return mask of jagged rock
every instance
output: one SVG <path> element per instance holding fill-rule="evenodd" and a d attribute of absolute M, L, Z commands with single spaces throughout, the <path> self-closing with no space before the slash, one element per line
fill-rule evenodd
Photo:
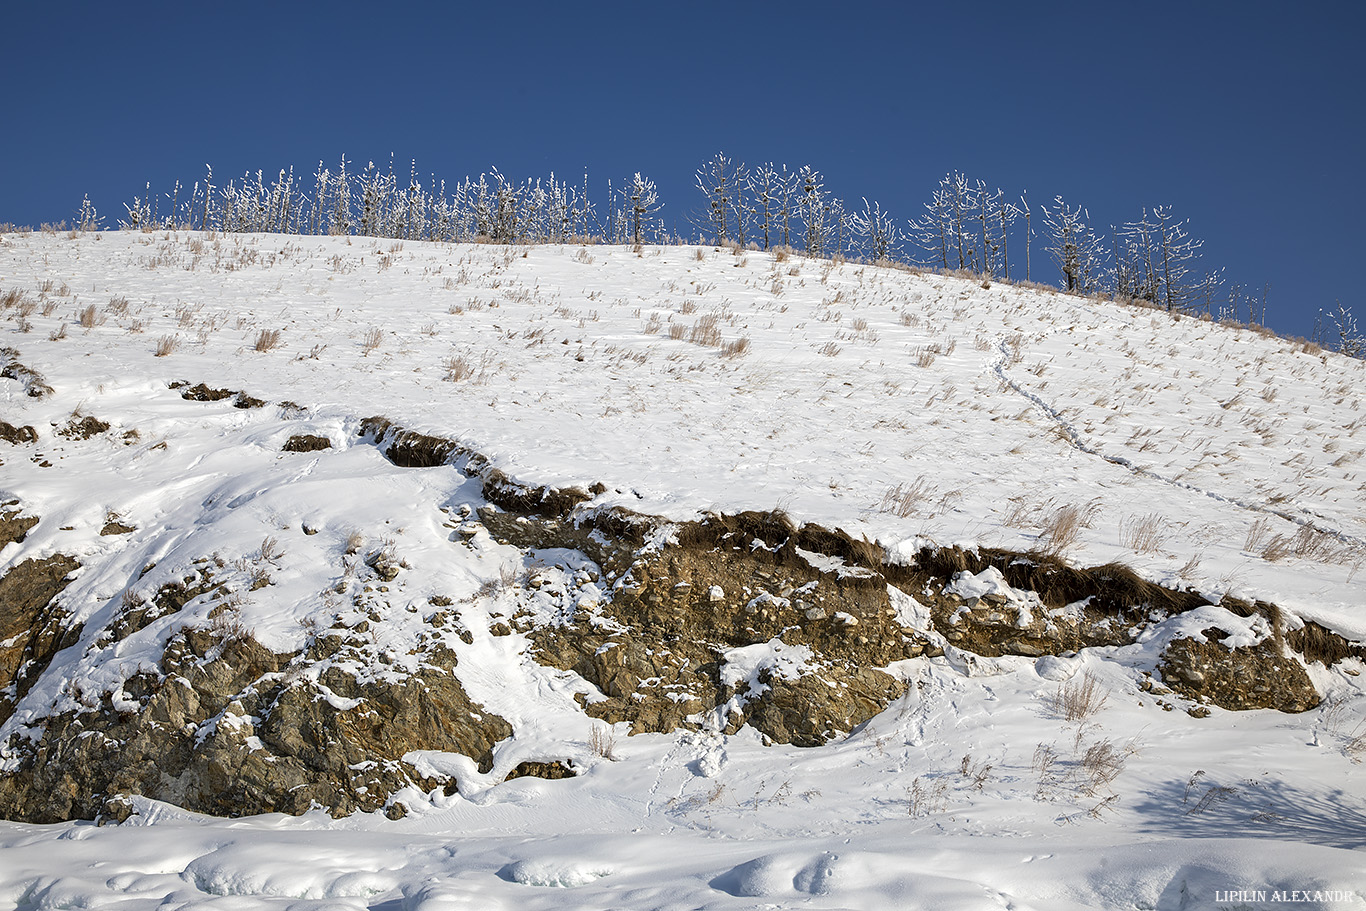
<path fill-rule="evenodd" d="M 85 440 L 109 430 L 111 424 L 88 415 L 78 419 L 74 417 L 62 428 L 57 431 L 58 435 L 70 439 L 78 439 Z"/>
<path fill-rule="evenodd" d="M 0 421 L 0 440 L 13 445 L 18 445 L 37 442 L 38 438 L 37 430 L 31 425 L 16 426 L 4 421 Z"/>
<path fill-rule="evenodd" d="M 337 637 L 321 636 L 306 655 L 273 654 L 248 634 L 225 638 L 208 629 L 185 628 L 168 643 L 158 672 L 131 677 L 118 694 L 100 694 L 86 710 L 47 718 L 35 743 L 11 741 L 8 748 L 20 758 L 17 769 L 0 778 L 0 816 L 35 822 L 118 815 L 117 795 L 141 794 L 205 813 L 235 815 L 269 812 L 303 813 L 316 805 L 338 816 L 357 811 L 393 810 L 392 793 L 411 784 L 427 790 L 452 784 L 424 778 L 400 757 L 412 750 L 456 751 L 473 757 L 484 772 L 492 767 L 492 746 L 513 733 L 506 721 L 474 704 L 450 671 L 430 667 L 400 679 L 359 679 L 331 666 L 314 683 L 303 668 L 338 652 Z"/>
<path fill-rule="evenodd" d="M 1212 631 L 1205 641 L 1185 637 L 1174 639 L 1164 651 L 1158 668 L 1165 684 L 1181 695 L 1231 710 L 1272 708 L 1285 712 L 1301 712 L 1318 706 L 1320 698 L 1303 667 L 1296 659 L 1285 654 L 1275 638 L 1270 637 L 1254 646 L 1228 647 L 1216 639 Z"/>
<path fill-rule="evenodd" d="M 81 633 L 80 625 L 68 625 L 69 613 L 52 603 L 68 583 L 68 576 L 81 565 L 71 556 L 56 554 L 43 560 L 29 559 L 14 566 L 0 578 L 0 724 L 8 719 L 19 702 L 46 669 L 57 652 L 78 640 Z"/>
<path fill-rule="evenodd" d="M 744 706 L 744 721 L 774 742 L 806 747 L 819 746 L 834 737 L 848 732 L 879 713 L 907 690 L 904 682 L 876 669 L 864 667 L 847 668 L 838 665 L 790 680 L 761 673 L 760 680 L 769 688 Z"/>
<path fill-rule="evenodd" d="M 25 540 L 28 531 L 38 524 L 39 520 L 37 516 L 23 516 L 17 500 L 12 500 L 0 505 L 0 549 L 10 543 L 20 543 Z"/>
<path fill-rule="evenodd" d="M 332 448 L 332 443 L 330 439 L 324 436 L 305 434 L 297 434 L 290 437 L 282 447 L 282 452 L 303 453 L 320 451 Z"/>
<path fill-rule="evenodd" d="M 559 780 L 576 777 L 577 773 L 574 769 L 561 760 L 555 760 L 550 762 L 532 761 L 528 760 L 520 763 L 506 776 L 505 781 L 509 781 L 521 777 L 535 777 L 548 780 Z"/>

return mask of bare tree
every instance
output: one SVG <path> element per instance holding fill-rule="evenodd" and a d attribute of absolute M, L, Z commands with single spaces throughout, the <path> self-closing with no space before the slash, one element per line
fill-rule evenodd
<path fill-rule="evenodd" d="M 754 230 L 760 233 L 763 250 L 768 250 L 781 231 L 781 243 L 787 244 L 787 223 L 790 217 L 789 209 L 793 190 L 794 175 L 788 172 L 785 165 L 779 170 L 771 163 L 766 163 L 754 169 L 749 178 L 748 183 L 754 216 L 758 220 Z"/>
<path fill-rule="evenodd" d="M 736 226 L 738 214 L 736 210 L 740 185 L 738 177 L 743 171 L 743 166 L 736 163 L 719 151 L 715 156 L 696 172 L 697 185 L 707 199 L 707 208 L 698 227 L 710 230 L 717 244 L 723 244 L 731 238 L 731 228 Z"/>
<path fill-rule="evenodd" d="M 1338 336 L 1337 347 L 1340 352 L 1354 358 L 1366 359 L 1366 338 L 1361 334 L 1352 311 L 1338 301 L 1337 311 L 1331 314 L 1336 326 Z"/>
<path fill-rule="evenodd" d="M 876 202 L 870 204 L 865 197 L 863 209 L 850 217 L 850 228 L 856 236 L 863 238 L 868 255 L 873 261 L 886 261 L 899 256 L 903 236 L 891 216 L 881 210 L 880 205 Z"/>
<path fill-rule="evenodd" d="M 638 244 L 643 243 L 643 221 L 660 208 L 656 187 L 652 181 L 642 176 L 640 172 L 636 172 L 621 192 L 628 207 L 633 243 Z"/>
<path fill-rule="evenodd" d="M 829 212 L 823 185 L 823 178 L 820 172 L 809 166 L 803 166 L 797 174 L 797 202 L 806 234 L 806 253 L 815 256 L 824 253 L 828 228 L 827 220 Z"/>
<path fill-rule="evenodd" d="M 1101 266 L 1104 252 L 1099 239 L 1088 226 L 1089 213 L 1081 207 L 1069 208 L 1059 194 L 1053 208 L 1044 207 L 1045 225 L 1051 239 L 1049 250 L 1061 270 L 1066 291 L 1089 293 L 1099 288 Z"/>

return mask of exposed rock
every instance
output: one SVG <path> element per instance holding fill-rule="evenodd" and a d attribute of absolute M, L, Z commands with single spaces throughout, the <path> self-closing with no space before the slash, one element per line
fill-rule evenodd
<path fill-rule="evenodd" d="M 18 361 L 20 354 L 16 349 L 8 347 L 0 347 L 0 377 L 15 380 L 23 385 L 27 396 L 40 399 L 52 394 L 54 390 L 45 381 L 41 374 Z"/>
<path fill-rule="evenodd" d="M 301 813 L 319 806 L 338 816 L 388 808 L 389 815 L 402 814 L 389 803 L 394 792 L 412 784 L 427 791 L 453 783 L 424 778 L 400 757 L 412 750 L 436 750 L 469 754 L 485 772 L 492 767 L 492 746 L 512 733 L 506 721 L 472 703 L 450 671 L 431 665 L 401 679 L 357 679 L 336 666 L 325 667 L 314 681 L 304 669 L 346 648 L 336 636 L 321 637 L 304 655 L 274 654 L 246 634 L 223 638 L 211 630 L 185 628 L 169 642 L 157 674 L 143 673 L 127 681 L 119 694 L 101 694 L 91 708 L 46 719 L 36 743 L 12 740 L 8 748 L 21 757 L 18 769 L 0 779 L 0 816 L 39 823 L 119 814 L 119 795 L 141 794 L 202 812 L 231 816 L 267 812 Z"/>
<path fill-rule="evenodd" d="M 296 453 L 314 452 L 332 448 L 332 443 L 330 439 L 324 436 L 304 434 L 298 434 L 290 437 L 282 447 L 282 451 Z"/>
<path fill-rule="evenodd" d="M 85 440 L 109 430 L 111 425 L 107 422 L 88 415 L 78 418 L 74 416 L 66 425 L 57 431 L 58 435 L 70 439 L 78 439 Z"/>
<path fill-rule="evenodd" d="M 562 760 L 555 760 L 550 762 L 532 761 L 528 760 L 520 763 L 506 776 L 505 780 L 509 781 L 521 777 L 535 777 L 548 780 L 559 780 L 576 777 L 577 772 Z"/>
<path fill-rule="evenodd" d="M 37 442 L 38 438 L 37 430 L 31 425 L 16 426 L 4 421 L 0 421 L 0 440 L 13 445 L 18 445 Z"/>
<path fill-rule="evenodd" d="M 244 391 L 235 391 L 224 388 L 212 388 L 201 382 L 191 387 L 186 381 L 178 381 L 170 384 L 170 389 L 181 389 L 181 398 L 192 401 L 210 402 L 219 401 L 230 397 L 234 398 L 233 406 L 240 409 L 260 408 L 266 404 L 264 400 L 251 396 Z"/>
<path fill-rule="evenodd" d="M 38 524 L 39 519 L 35 516 L 24 516 L 17 500 L 12 500 L 0 505 L 0 549 L 10 543 L 18 543 L 24 541 L 28 531 Z"/>
<path fill-rule="evenodd" d="M 1218 631 L 1208 630 L 1205 642 L 1195 638 L 1176 638 L 1164 650 L 1159 668 L 1164 683 L 1175 691 L 1189 698 L 1231 710 L 1272 708 L 1285 712 L 1301 712 L 1316 707 L 1321 699 L 1300 663 L 1292 657 L 1285 655 L 1273 637 L 1252 646 L 1227 647 L 1216 638 Z"/>
<path fill-rule="evenodd" d="M 186 400 L 205 402 L 218 401 L 233 396 L 235 391 L 227 389 L 218 389 L 212 388 L 201 382 L 193 386 L 184 381 L 178 381 L 170 384 L 170 389 L 181 389 L 181 397 Z"/>
<path fill-rule="evenodd" d="M 68 625 L 69 613 L 52 603 L 68 583 L 68 576 L 81 565 L 72 557 L 57 554 L 41 560 L 28 559 L 10 568 L 0 579 L 0 724 L 8 719 L 19 702 L 46 669 L 57 652 L 79 640 L 82 627 Z"/>
<path fill-rule="evenodd" d="M 114 536 L 132 533 L 137 530 L 135 526 L 125 524 L 117 519 L 117 516 L 109 519 L 101 529 L 99 533 L 102 536 Z"/>
<path fill-rule="evenodd" d="M 987 549 L 971 553 L 958 548 L 935 550 L 923 548 L 912 567 L 888 567 L 886 573 L 930 608 L 936 629 L 957 647 L 989 658 L 1010 654 L 1035 657 L 1092 647 L 1130 644 L 1149 623 L 1209 603 L 1198 595 L 1170 590 L 1142 579 L 1127 567 L 1113 564 L 1085 569 L 1072 568 L 1052 557 Z"/>

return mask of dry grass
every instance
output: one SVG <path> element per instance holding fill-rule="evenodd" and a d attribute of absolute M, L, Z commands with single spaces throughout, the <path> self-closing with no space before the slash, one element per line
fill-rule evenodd
<path fill-rule="evenodd" d="M 161 336 L 157 341 L 155 348 L 155 357 L 164 357 L 173 353 L 178 346 L 179 341 L 178 336 L 170 335 L 172 336 Z"/>
<path fill-rule="evenodd" d="M 612 728 L 604 725 L 593 724 L 590 730 L 589 747 L 593 754 L 609 761 L 615 761 L 616 735 Z"/>
<path fill-rule="evenodd" d="M 878 508 L 881 512 L 889 513 L 901 518 L 907 518 L 916 515 L 923 504 L 929 501 L 936 491 L 921 477 L 912 483 L 899 483 L 885 492 Z"/>
<path fill-rule="evenodd" d="M 1142 516 L 1131 517 L 1121 522 L 1120 529 L 1121 542 L 1126 547 L 1140 554 L 1158 553 L 1162 547 L 1164 519 L 1160 514 L 1153 513 Z"/>
<path fill-rule="evenodd" d="M 1260 552 L 1265 543 L 1271 527 L 1271 521 L 1269 517 L 1261 517 L 1250 527 L 1245 540 L 1243 550 L 1248 553 L 1256 553 Z"/>
<path fill-rule="evenodd" d="M 701 316 L 691 330 L 689 334 L 688 341 L 694 344 L 711 347 L 719 347 L 722 342 L 721 333 L 718 324 L 718 317 L 713 312 Z"/>
<path fill-rule="evenodd" d="M 1060 507 L 1042 524 L 1038 538 L 1040 549 L 1046 554 L 1059 555 L 1074 545 L 1079 539 L 1082 530 L 1091 526 L 1100 507 L 1094 501 L 1085 505 L 1070 504 Z"/>
<path fill-rule="evenodd" d="M 95 305 L 91 304 L 84 308 L 78 312 L 78 324 L 83 328 L 89 329 L 100 325 L 104 320 L 97 311 Z"/>
<path fill-rule="evenodd" d="M 945 810 L 947 803 L 948 780 L 940 778 L 932 785 L 922 784 L 921 777 L 916 777 L 908 790 L 909 804 L 909 816 L 916 818 L 941 813 Z"/>
<path fill-rule="evenodd" d="M 442 361 L 445 372 L 444 380 L 451 382 L 461 382 L 475 376 L 476 369 L 464 355 L 453 355 Z"/>
<path fill-rule="evenodd" d="M 747 353 L 750 347 L 750 340 L 746 335 L 739 338 L 725 343 L 721 345 L 720 353 L 726 357 L 740 357 Z"/>
<path fill-rule="evenodd" d="M 262 329 L 258 334 L 254 343 L 254 349 L 258 352 L 266 352 L 275 348 L 279 345 L 281 337 L 281 330 L 277 329 Z"/>
<path fill-rule="evenodd" d="M 383 341 L 383 331 L 377 327 L 371 327 L 364 335 L 361 343 L 364 357 L 367 356 L 372 352 L 378 349 L 381 345 Z"/>
<path fill-rule="evenodd" d="M 349 556 L 357 554 L 361 550 L 364 545 L 365 541 L 364 535 L 358 530 L 352 530 L 346 539 L 344 553 Z"/>
<path fill-rule="evenodd" d="M 1088 670 L 1060 684 L 1055 692 L 1049 699 L 1049 706 L 1052 711 L 1068 723 L 1078 723 L 1087 721 L 1101 711 L 1108 700 L 1108 692 L 1104 690 L 1098 678 Z"/>

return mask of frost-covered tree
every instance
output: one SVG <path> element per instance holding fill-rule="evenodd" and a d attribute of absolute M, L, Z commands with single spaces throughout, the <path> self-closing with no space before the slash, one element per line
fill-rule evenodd
<path fill-rule="evenodd" d="M 741 213 L 742 204 L 741 191 L 745 168 L 720 152 L 696 171 L 696 184 L 706 199 L 706 208 L 697 227 L 710 232 L 717 244 L 724 244 L 733 237 L 735 231 L 743 232 Z"/>
<path fill-rule="evenodd" d="M 875 261 L 886 261 L 899 257 L 902 243 L 902 235 L 894 219 L 882 210 L 877 202 L 870 203 L 864 197 L 862 210 L 850 215 L 850 227 L 854 235 L 862 239 L 863 246 L 869 258 Z"/>
<path fill-rule="evenodd" d="M 807 255 L 816 256 L 824 254 L 829 228 L 828 218 L 830 213 L 821 173 L 810 166 L 804 166 L 798 171 L 796 184 L 797 204 L 805 230 L 806 240 L 805 247 Z"/>
<path fill-rule="evenodd" d="M 1090 293 L 1099 288 L 1104 255 L 1100 239 L 1093 233 L 1088 224 L 1089 214 L 1083 207 L 1069 208 L 1059 194 L 1052 208 L 1044 207 L 1044 219 L 1050 242 L 1049 250 L 1060 268 L 1066 290 Z"/>
<path fill-rule="evenodd" d="M 1337 330 L 1337 349 L 1342 353 L 1354 358 L 1366 359 L 1366 337 L 1362 336 L 1352 311 L 1338 301 L 1337 310 L 1331 314 Z"/>
<path fill-rule="evenodd" d="M 335 235 L 345 235 L 350 233 L 353 225 L 350 199 L 351 179 L 346 170 L 347 162 L 343 154 L 339 163 L 339 170 L 332 180 L 330 195 L 330 215 L 328 232 Z"/>
<path fill-rule="evenodd" d="M 76 216 L 75 223 L 76 229 L 80 231 L 98 231 L 102 220 L 95 207 L 91 202 L 86 193 Z"/>
<path fill-rule="evenodd" d="M 632 241 L 636 244 L 643 244 L 643 228 L 647 218 L 660 208 L 657 191 L 654 182 L 642 176 L 640 172 L 636 172 L 621 191 L 630 221 Z"/>
<path fill-rule="evenodd" d="M 767 250 L 776 242 L 786 245 L 788 241 L 788 226 L 790 219 L 791 202 L 795 185 L 795 175 L 789 172 L 784 164 L 780 169 L 772 163 L 766 163 L 755 168 L 749 177 L 747 184 L 755 221 L 754 230 L 761 239 L 762 249 Z"/>
<path fill-rule="evenodd" d="M 936 261 L 941 268 L 976 269 L 977 250 L 971 226 L 976 190 L 964 175 L 956 171 L 942 177 L 925 208 L 927 213 L 921 222 L 911 224 L 920 246 L 930 253 L 932 262 Z"/>

